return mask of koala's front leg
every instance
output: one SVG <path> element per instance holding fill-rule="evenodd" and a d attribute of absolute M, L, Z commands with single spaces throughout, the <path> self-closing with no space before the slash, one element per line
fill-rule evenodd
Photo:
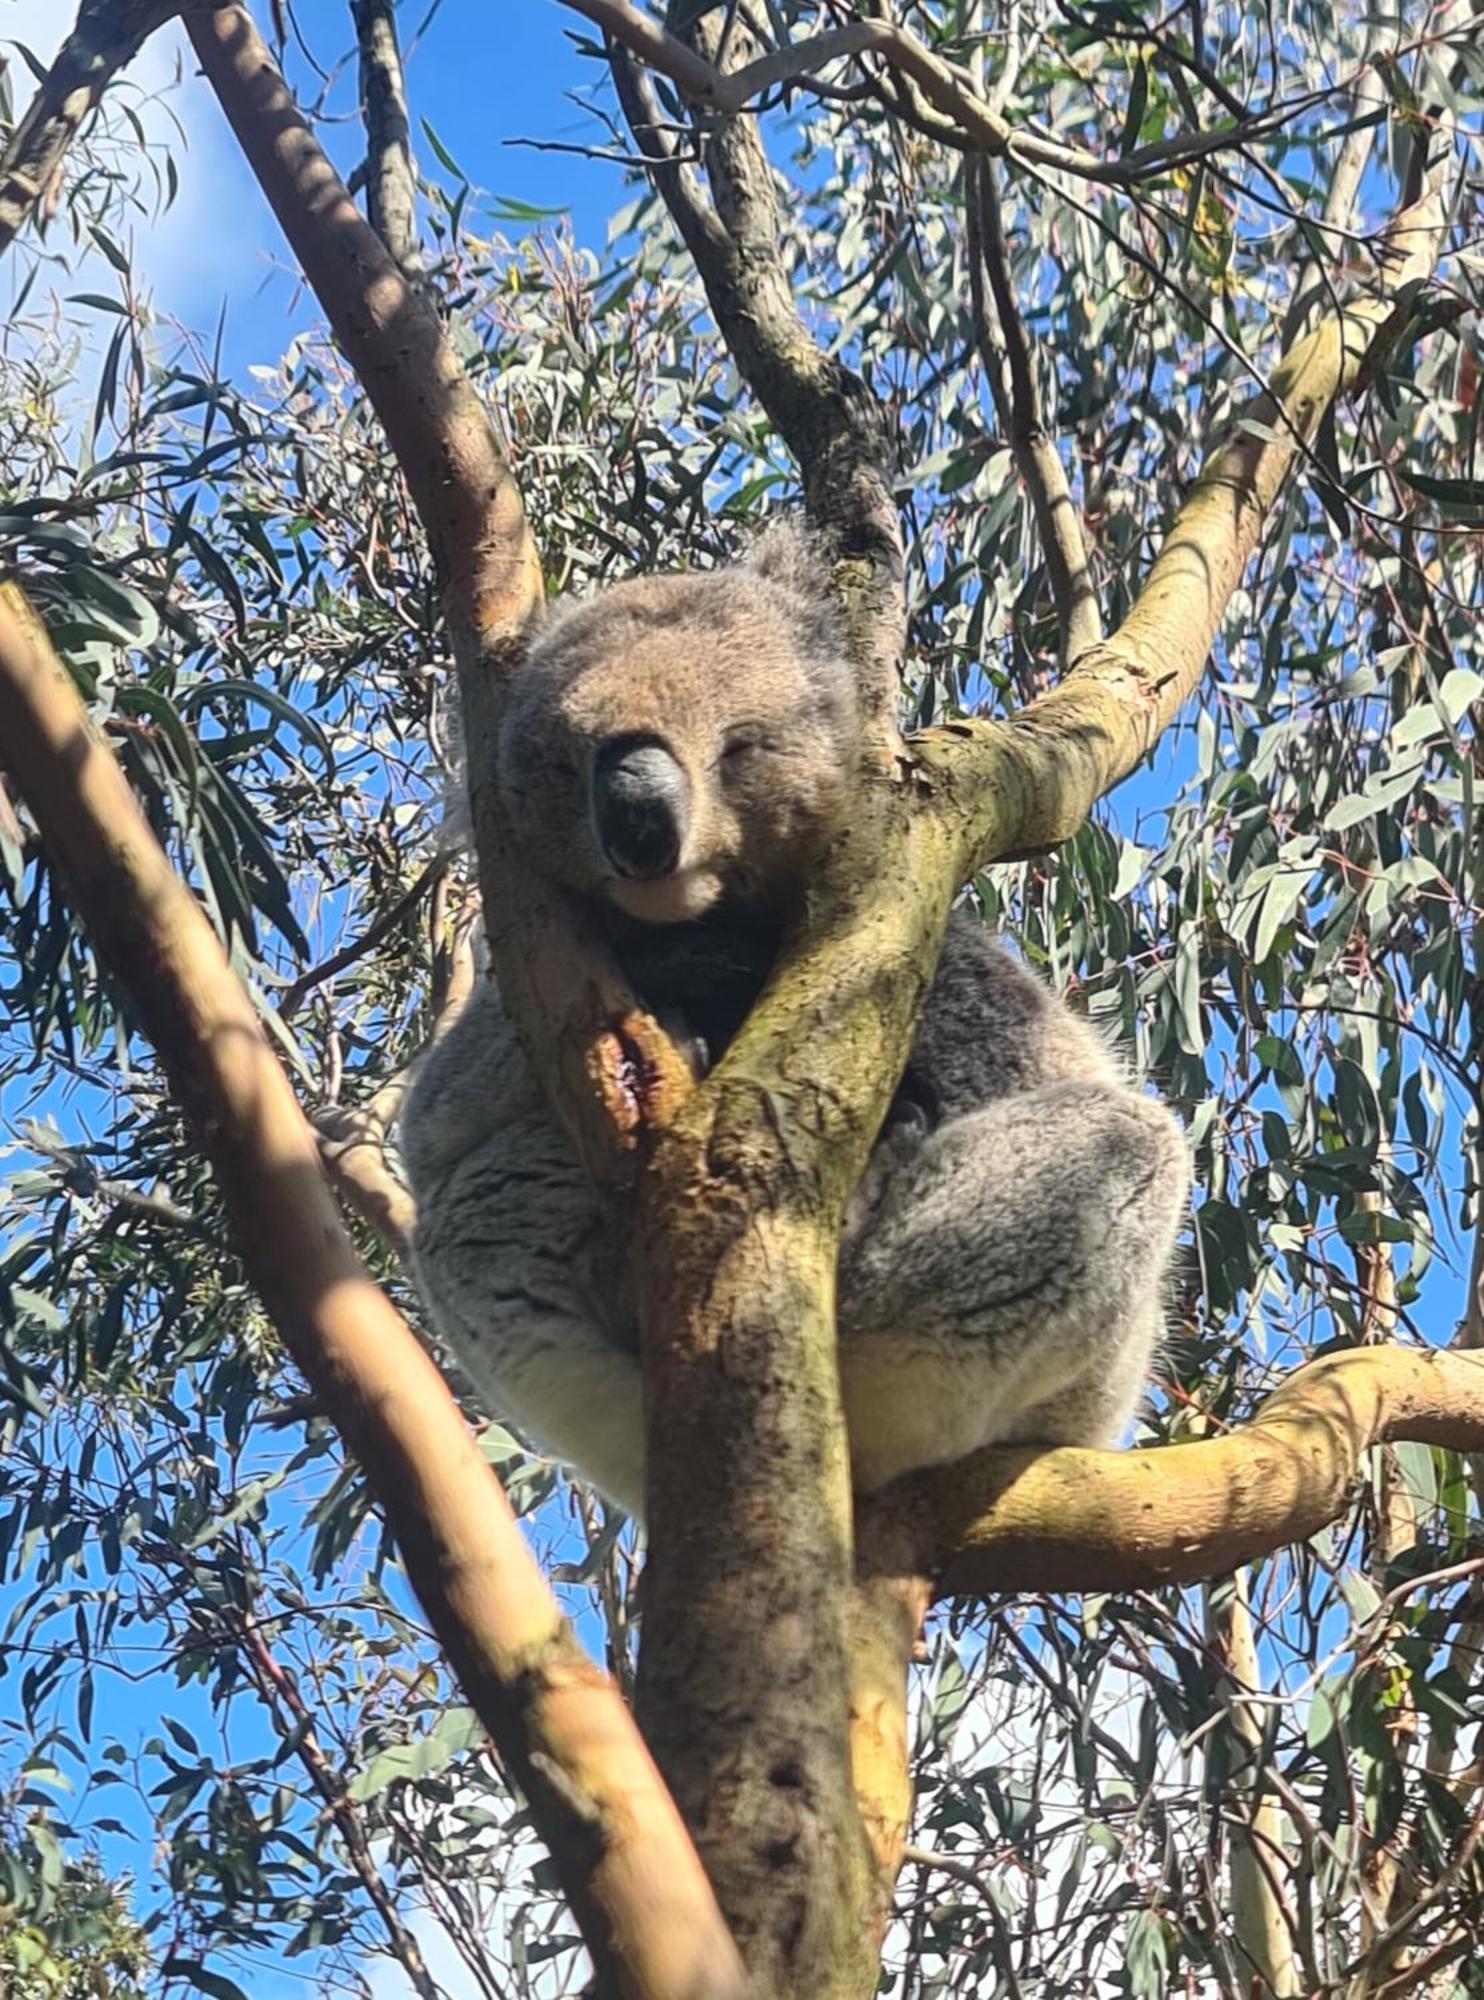
<path fill-rule="evenodd" d="M 857 1486 L 868 1491 L 915 1467 L 949 1462 L 996 1440 L 1114 1445 L 1137 1407 L 1160 1331 L 1162 1291 L 1188 1186 L 1184 1135 L 1164 1107 L 1119 1085 L 1065 1081 L 1011 1095 L 952 1121 L 876 1166 L 842 1244 L 839 1295 L 842 1388 Z"/>
<path fill-rule="evenodd" d="M 418 1288 L 438 1333 L 458 1359 L 490 1415 L 509 1420 L 536 1445 L 567 1463 L 631 1514 L 642 1509 L 644 1448 L 641 1387 L 635 1331 L 624 1309 L 616 1251 L 600 1202 L 525 1073 L 493 988 L 481 992 L 430 1055 L 404 1113 L 402 1147 L 417 1206 L 412 1252 Z"/>

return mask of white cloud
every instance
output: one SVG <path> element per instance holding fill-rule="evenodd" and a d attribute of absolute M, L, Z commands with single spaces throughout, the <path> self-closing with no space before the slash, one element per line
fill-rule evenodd
<path fill-rule="evenodd" d="M 136 113 L 150 142 L 174 153 L 180 183 L 174 204 L 156 217 L 136 214 L 125 247 L 159 313 L 196 327 L 213 321 L 223 298 L 242 299 L 262 280 L 270 255 L 281 255 L 277 230 L 208 86 L 195 72 L 195 59 L 182 29 L 174 22 L 150 38 L 109 95 Z M 55 0 L 0 0 L 0 43 L 19 40 L 44 64 L 54 59 L 62 27 L 74 17 L 75 7 Z M 59 288 L 113 291 L 106 264 L 95 255 Z M 27 103 L 33 82 L 26 64 L 12 58 L 9 79 L 18 112 Z M 12 257 L 19 275 L 24 263 Z"/>

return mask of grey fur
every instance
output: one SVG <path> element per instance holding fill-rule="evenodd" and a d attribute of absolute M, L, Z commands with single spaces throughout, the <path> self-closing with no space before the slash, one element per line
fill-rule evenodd
<path fill-rule="evenodd" d="M 838 1307 L 842 1385 L 856 1482 L 861 1491 L 999 1440 L 1116 1444 L 1140 1400 L 1160 1330 L 1162 1293 L 1188 1186 L 1184 1135 L 1167 1109 L 1127 1084 L 1104 1043 L 964 913 L 953 919 L 901 1088 L 851 1208 L 841 1245 Z M 801 535 L 776 530 L 736 569 L 623 584 L 553 618 L 537 640 L 507 718 L 498 777 L 529 865 L 588 897 L 640 992 L 718 1054 L 757 994 L 796 879 L 847 814 L 859 747 L 853 688 L 815 555 Z M 413 1247 L 418 1283 L 437 1328 L 490 1405 L 636 1515 L 643 1504 L 643 1440 L 637 1344 L 620 1241 L 527 1072 L 493 986 L 483 987 L 430 1055 L 408 1099 L 401 1142 L 419 1213 Z M 592 765 L 604 741 L 631 736 L 662 743 L 687 776 L 689 808 L 679 869 L 662 883 L 619 882 L 606 870 L 590 807 Z"/>

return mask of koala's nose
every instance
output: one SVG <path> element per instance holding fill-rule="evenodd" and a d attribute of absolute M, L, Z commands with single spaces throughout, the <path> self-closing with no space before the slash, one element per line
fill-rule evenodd
<path fill-rule="evenodd" d="M 594 773 L 594 817 L 599 842 L 607 860 L 618 874 L 630 879 L 654 879 L 671 873 L 678 863 L 686 831 L 687 789 L 684 772 L 669 751 L 653 740 L 619 738 L 599 752 Z"/>

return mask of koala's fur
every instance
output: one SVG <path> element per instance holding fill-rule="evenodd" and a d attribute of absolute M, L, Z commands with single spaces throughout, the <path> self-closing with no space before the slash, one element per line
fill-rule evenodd
<path fill-rule="evenodd" d="M 953 918 L 903 1082 L 850 1212 L 840 1251 L 838 1314 L 842 1387 L 857 1488 L 870 1491 L 911 1468 L 950 1461 L 994 1440 L 1116 1444 L 1140 1399 L 1160 1330 L 1162 1290 L 1188 1188 L 1184 1137 L 1167 1109 L 1127 1085 L 1104 1044 L 965 914 Z M 796 531 L 774 529 L 738 567 L 624 583 L 554 615 L 538 636 L 504 718 L 497 777 L 524 862 L 582 895 L 603 921 L 636 989 L 718 1055 L 757 995 L 795 884 L 849 811 L 861 751 L 855 686 L 818 556 Z M 490 1406 L 634 1514 L 643 1508 L 643 1441 L 639 1367 L 622 1244 L 527 1071 L 493 986 L 484 986 L 426 1060 L 403 1117 L 402 1148 L 417 1205 L 416 1276 L 436 1326 Z M 611 744 L 658 745 L 680 847 L 664 872 L 638 881 L 613 872 L 598 833 L 597 772 Z"/>

